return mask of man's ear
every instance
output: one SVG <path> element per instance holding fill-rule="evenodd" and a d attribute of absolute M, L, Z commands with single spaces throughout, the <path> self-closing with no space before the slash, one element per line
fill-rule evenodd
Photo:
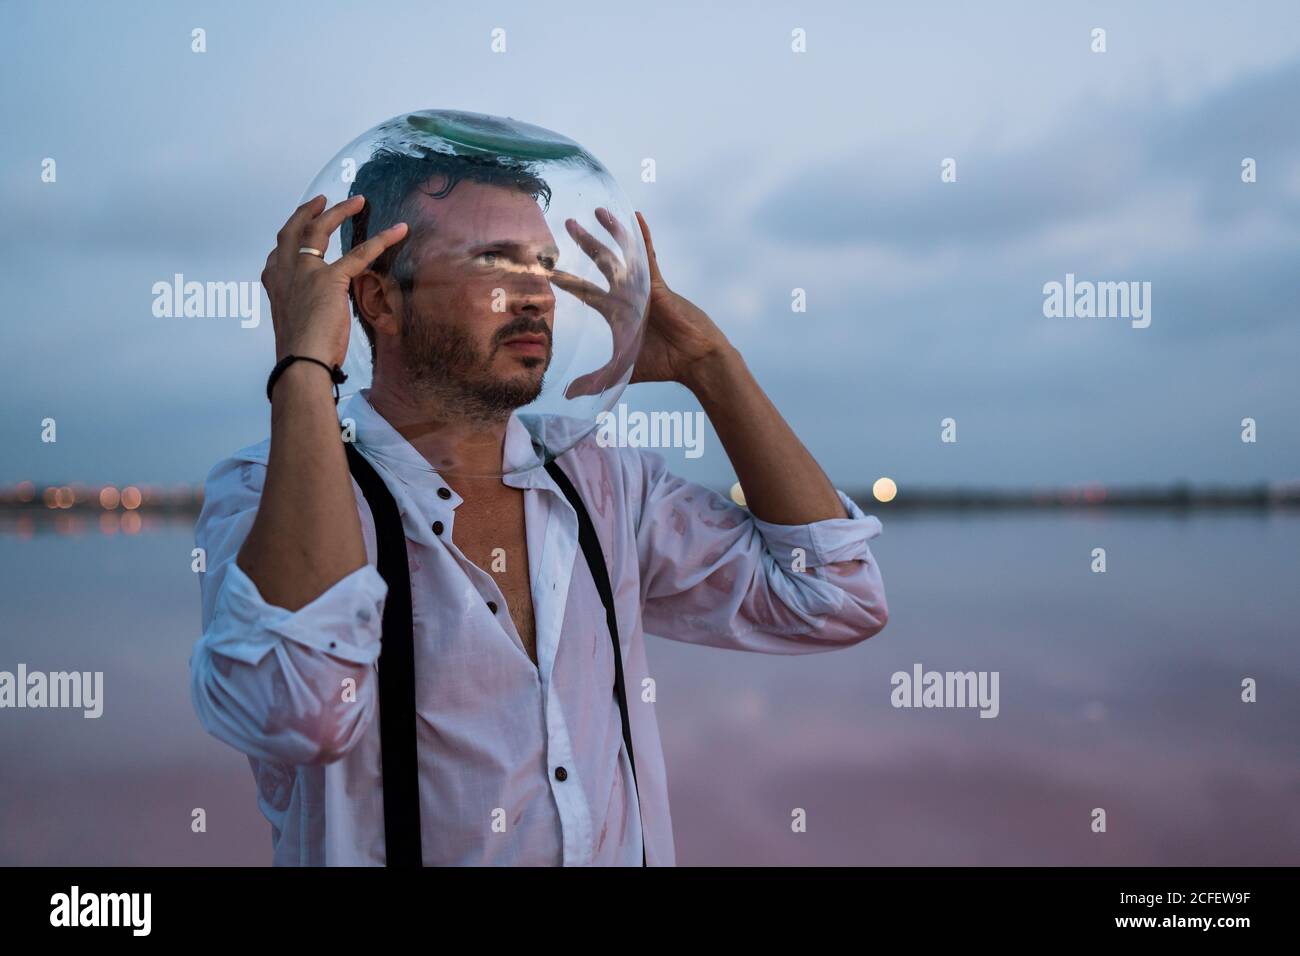
<path fill-rule="evenodd" d="M 389 277 L 368 270 L 352 280 L 352 291 L 360 317 L 378 334 L 398 336 L 401 328 L 398 300 L 401 294 L 398 290 L 395 282 Z"/>

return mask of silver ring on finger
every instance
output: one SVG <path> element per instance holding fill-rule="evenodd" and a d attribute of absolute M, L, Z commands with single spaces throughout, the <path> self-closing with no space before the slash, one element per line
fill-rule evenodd
<path fill-rule="evenodd" d="M 298 253 L 316 256 L 323 259 L 324 255 L 324 251 L 311 247 L 303 246 L 298 249 Z"/>

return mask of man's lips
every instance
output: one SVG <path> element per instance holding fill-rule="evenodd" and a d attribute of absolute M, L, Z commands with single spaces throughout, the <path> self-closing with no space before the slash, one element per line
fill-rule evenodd
<path fill-rule="evenodd" d="M 522 352 L 545 355 L 548 349 L 548 340 L 546 336 L 538 334 L 524 334 L 510 337 L 502 342 L 502 346 Z"/>

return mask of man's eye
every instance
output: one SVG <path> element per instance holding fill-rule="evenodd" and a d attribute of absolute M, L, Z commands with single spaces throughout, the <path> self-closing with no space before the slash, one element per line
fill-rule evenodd
<path fill-rule="evenodd" d="M 556 260 L 548 257 L 543 257 L 539 259 L 539 261 L 543 268 L 549 271 L 553 271 L 556 264 Z"/>
<path fill-rule="evenodd" d="M 485 252 L 479 254 L 478 258 L 486 265 L 492 266 L 496 265 L 496 261 L 498 253 L 494 252 Z"/>

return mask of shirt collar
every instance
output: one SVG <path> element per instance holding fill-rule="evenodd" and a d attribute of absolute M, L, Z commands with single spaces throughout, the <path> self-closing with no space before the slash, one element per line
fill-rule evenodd
<path fill-rule="evenodd" d="M 338 408 L 340 420 L 351 419 L 354 424 L 354 437 L 358 446 L 368 452 L 405 484 L 418 492 L 435 493 L 435 489 L 446 484 L 453 496 L 445 502 L 454 509 L 463 499 L 439 476 L 437 471 L 368 401 L 370 389 L 366 388 L 348 397 Z M 507 421 L 502 458 L 503 483 L 514 488 L 554 488 L 553 483 L 541 465 L 548 430 L 547 417 L 513 412 Z M 549 436 L 562 441 L 563 436 Z M 552 447 L 568 447 L 561 443 Z"/>

